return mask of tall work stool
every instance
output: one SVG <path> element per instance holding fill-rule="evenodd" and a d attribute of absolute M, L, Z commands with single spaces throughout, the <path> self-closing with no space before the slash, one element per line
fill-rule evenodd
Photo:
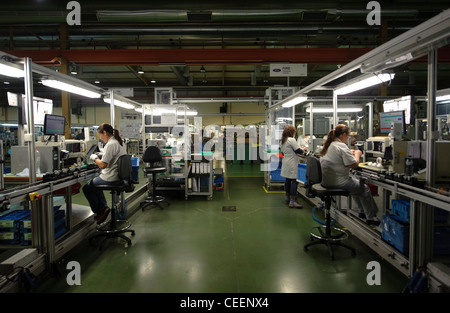
<path fill-rule="evenodd" d="M 331 218 L 330 211 L 332 199 L 333 196 L 349 196 L 349 191 L 342 189 L 338 189 L 326 188 L 321 185 L 322 177 L 320 161 L 318 157 L 314 156 L 309 156 L 307 160 L 306 179 L 307 181 L 305 185 L 306 189 L 306 195 L 309 197 L 319 197 L 325 204 L 325 225 L 314 228 L 315 232 L 313 230 L 310 234 L 310 238 L 312 242 L 308 243 L 303 247 L 306 252 L 310 246 L 321 244 L 327 245 L 332 260 L 334 260 L 334 253 L 333 246 L 343 246 L 351 251 L 352 256 L 356 256 L 356 251 L 357 250 L 341 242 L 348 237 L 348 233 L 342 229 L 335 227 L 331 227 Z"/>
<path fill-rule="evenodd" d="M 149 178 L 149 184 L 152 183 L 152 194 L 147 197 L 144 201 L 139 204 L 143 212 L 145 207 L 149 205 L 158 206 L 162 211 L 163 207 L 160 203 L 167 203 L 169 206 L 169 202 L 166 201 L 164 197 L 156 195 L 156 174 L 166 172 L 166 167 L 161 167 L 158 163 L 162 161 L 162 155 L 160 149 L 156 146 L 149 146 L 145 151 L 143 157 L 143 162 L 151 166 L 144 167 L 143 171 L 146 175 L 151 174 L 152 178 L 152 182 Z"/>
<path fill-rule="evenodd" d="M 132 192 L 135 188 L 134 184 L 138 182 L 133 181 L 131 176 L 132 168 L 131 155 L 126 154 L 119 157 L 118 162 L 118 174 L 121 181 L 114 185 L 100 185 L 96 186 L 97 189 L 105 191 L 105 190 L 110 191 L 112 199 L 111 214 L 111 218 L 109 222 L 97 226 L 97 234 L 90 237 L 89 242 L 98 237 L 105 237 L 104 241 L 110 238 L 115 238 L 119 237 L 123 239 L 131 246 L 131 239 L 123 234 L 129 231 L 133 237 L 136 231 L 130 229 L 131 223 L 124 218 L 118 218 L 117 215 L 120 209 L 124 215 L 126 212 L 126 207 L 124 194 L 127 192 Z M 102 243 L 100 246 L 100 251 L 102 248 Z"/>

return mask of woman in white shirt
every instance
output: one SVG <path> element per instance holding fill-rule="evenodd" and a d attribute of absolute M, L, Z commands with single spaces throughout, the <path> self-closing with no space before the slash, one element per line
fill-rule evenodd
<path fill-rule="evenodd" d="M 96 185 L 113 185 L 120 182 L 118 175 L 118 158 L 122 155 L 127 154 L 121 137 L 118 130 L 114 129 L 111 125 L 105 123 L 100 125 L 97 131 L 101 140 L 107 144 L 104 147 L 104 152 L 101 159 L 96 154 L 92 154 L 90 158 L 101 170 L 100 175 L 83 186 L 83 191 L 90 205 L 92 211 L 96 214 L 95 219 L 99 225 L 104 222 L 110 213 L 110 209 L 107 204 L 103 191 L 96 188 Z"/>
<path fill-rule="evenodd" d="M 350 169 L 355 169 L 359 166 L 360 158 L 362 151 L 358 150 L 350 150 L 346 143 L 350 134 L 350 129 L 347 125 L 340 124 L 328 133 L 327 140 L 324 145 L 323 149 L 320 154 L 321 156 L 320 160 L 322 172 L 322 180 L 321 184 L 325 187 L 330 188 L 338 188 L 348 190 L 358 206 L 360 213 L 360 218 L 365 216 L 367 223 L 378 225 L 380 222 L 376 216 L 378 210 L 370 191 L 369 187 L 365 184 L 357 179 L 349 175 Z"/>
<path fill-rule="evenodd" d="M 282 138 L 280 147 L 283 154 L 281 172 L 281 176 L 286 177 L 285 183 L 286 201 L 289 205 L 290 208 L 300 208 L 303 206 L 296 201 L 297 190 L 298 164 L 298 155 L 303 154 L 303 150 L 299 146 L 294 138 L 296 131 L 294 126 L 289 125 L 284 128 L 282 135 Z"/>

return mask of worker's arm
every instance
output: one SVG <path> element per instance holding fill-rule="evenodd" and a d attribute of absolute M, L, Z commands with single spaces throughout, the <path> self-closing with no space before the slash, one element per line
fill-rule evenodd
<path fill-rule="evenodd" d="M 108 163 L 102 161 L 98 156 L 99 155 L 93 154 L 90 157 L 90 158 L 99 168 L 104 169 L 108 166 Z"/>
<path fill-rule="evenodd" d="M 360 158 L 362 154 L 362 151 L 360 150 L 352 150 L 352 153 L 355 158 L 356 162 L 356 163 L 351 164 L 346 167 L 348 167 L 352 169 L 354 169 L 358 168 L 360 162 Z"/>

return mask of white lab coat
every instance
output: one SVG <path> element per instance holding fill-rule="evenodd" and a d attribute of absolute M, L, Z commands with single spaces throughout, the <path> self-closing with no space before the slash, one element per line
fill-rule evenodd
<path fill-rule="evenodd" d="M 281 176 L 286 178 L 293 179 L 297 179 L 298 175 L 298 167 L 299 159 L 295 151 L 300 148 L 296 141 L 293 137 L 289 137 L 284 144 L 281 145 L 281 150 L 284 155 L 282 159 Z"/>

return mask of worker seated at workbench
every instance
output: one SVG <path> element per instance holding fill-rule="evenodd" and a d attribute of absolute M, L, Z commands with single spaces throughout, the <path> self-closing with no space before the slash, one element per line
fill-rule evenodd
<path fill-rule="evenodd" d="M 350 134 L 350 129 L 347 125 L 340 124 L 333 130 L 328 133 L 327 139 L 320 154 L 321 156 L 320 160 L 322 171 L 322 185 L 327 188 L 336 188 L 348 190 L 350 194 L 357 204 L 359 209 L 359 217 L 364 218 L 368 224 L 375 225 L 381 224 L 376 215 L 378 210 L 368 186 L 356 178 L 350 176 L 350 169 L 356 169 L 360 162 L 362 151 L 358 150 L 350 150 L 346 144 Z"/>

